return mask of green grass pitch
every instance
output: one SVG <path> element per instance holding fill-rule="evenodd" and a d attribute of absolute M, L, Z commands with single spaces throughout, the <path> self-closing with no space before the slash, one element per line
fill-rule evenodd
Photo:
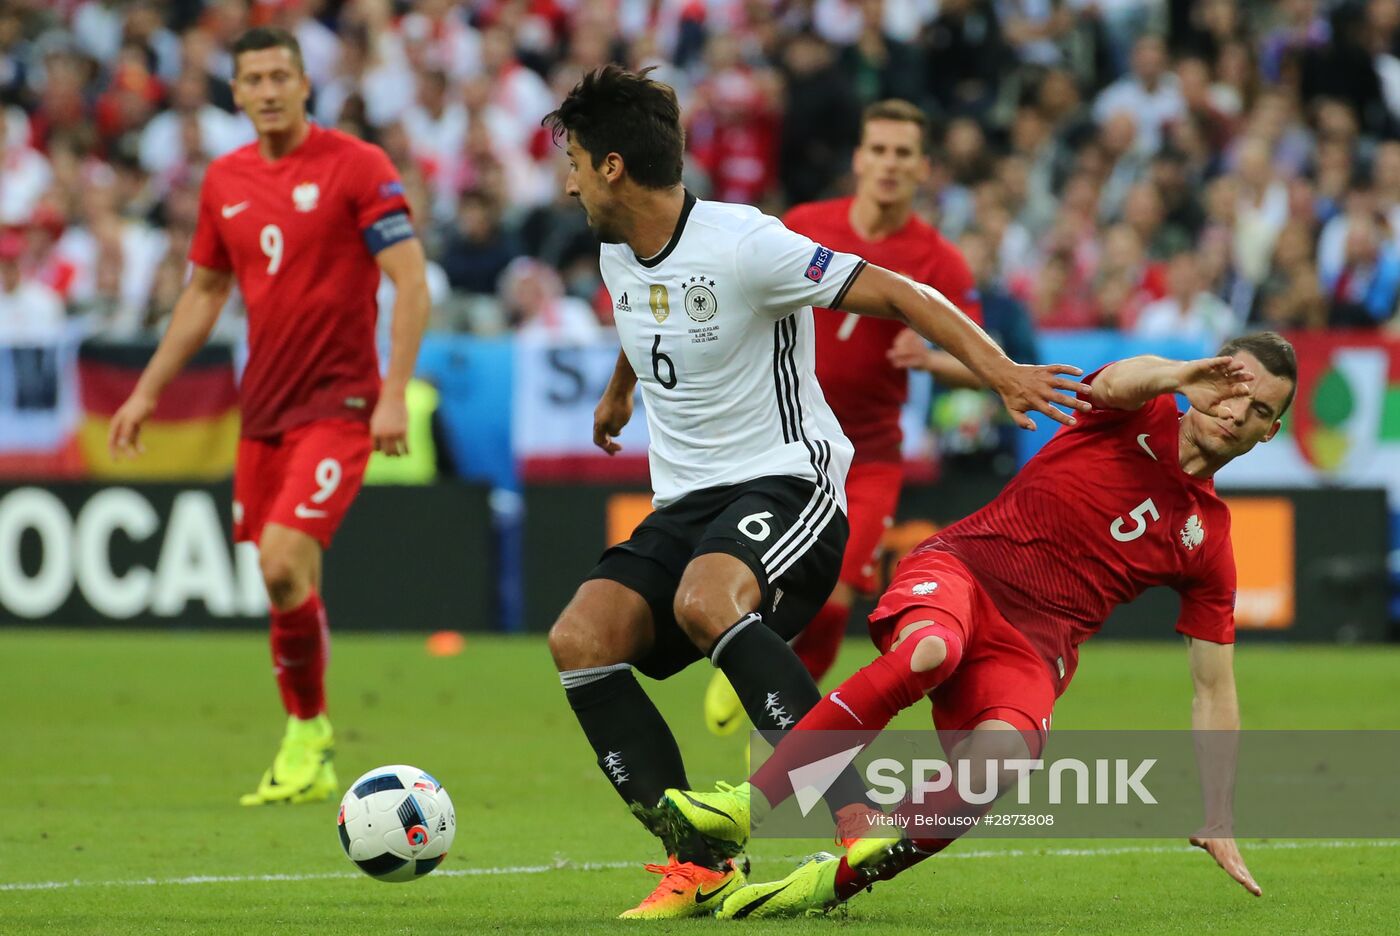
<path fill-rule="evenodd" d="M 462 656 L 431 659 L 419 637 L 341 636 L 335 642 L 329 686 L 341 784 L 382 763 L 408 762 L 432 771 L 453 795 L 459 822 L 456 844 L 440 872 L 412 884 L 384 885 L 360 875 L 342 856 L 334 827 L 335 805 L 248 809 L 236 805 L 271 757 L 282 722 L 262 636 L 30 631 L 0 632 L 0 764 L 0 933 L 285 934 L 708 932 L 725 926 L 784 933 L 1184 933 L 1393 933 L 1400 929 L 1400 841 L 1244 842 L 1246 859 L 1266 894 L 1249 897 L 1203 854 L 1174 841 L 967 840 L 900 879 L 852 901 L 848 917 L 758 925 L 701 920 L 659 925 L 614 920 L 654 885 L 640 863 L 662 857 L 601 776 L 564 700 L 542 640 L 470 636 Z M 1254 728 L 1395 728 L 1400 726 L 1400 649 L 1245 645 L 1237 656 L 1244 720 Z M 1080 675 L 1056 712 L 1056 728 L 1186 728 L 1191 684 L 1180 644 L 1086 646 Z M 647 684 L 679 735 L 693 784 L 736 778 L 742 767 L 741 740 L 711 738 L 700 725 L 700 698 L 709 667 L 698 666 L 665 685 Z M 756 843 L 754 879 L 781 876 L 805 843 Z M 870 656 L 868 643 L 848 643 L 837 672 L 847 672 Z M 923 711 L 904 715 L 900 727 L 923 727 Z"/>

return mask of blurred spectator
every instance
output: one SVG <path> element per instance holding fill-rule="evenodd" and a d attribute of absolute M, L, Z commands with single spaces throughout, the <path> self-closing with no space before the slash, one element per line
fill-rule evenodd
<path fill-rule="evenodd" d="M 1119 223 L 1105 232 L 1103 249 L 1095 278 L 1095 291 L 1101 321 L 1130 330 L 1135 324 L 1142 310 L 1150 303 L 1164 297 L 1166 293 L 1165 269 L 1163 263 L 1148 263 L 1142 243 L 1136 231 L 1126 224 Z"/>
<path fill-rule="evenodd" d="M 581 297 L 591 296 L 596 289 L 600 278 L 597 266 L 599 243 L 587 223 L 586 217 L 576 200 L 565 193 L 564 182 L 568 172 L 568 163 L 561 161 L 556 164 L 556 179 L 553 187 L 554 197 L 550 203 L 537 207 L 524 218 L 520 229 L 521 246 L 525 253 L 551 266 L 560 272 L 569 293 Z"/>
<path fill-rule="evenodd" d="M 1015 50 L 1020 61 L 1028 65 L 1051 67 L 1061 64 L 1063 54 L 1059 44 L 1074 30 L 1075 20 L 1073 13 L 1067 4 L 1053 0 L 996 0 L 995 9 L 1002 24 L 1006 41 Z"/>
<path fill-rule="evenodd" d="M 861 28 L 854 42 L 845 45 L 842 67 L 849 85 L 862 106 L 887 98 L 916 99 L 922 96 L 924 65 L 919 50 L 906 39 L 891 32 L 882 11 L 906 7 L 915 15 L 909 18 L 917 24 L 919 13 L 913 10 L 914 4 L 897 0 L 863 0 L 857 5 L 861 13 Z"/>
<path fill-rule="evenodd" d="M 1191 249 L 1183 249 L 1168 260 L 1166 275 L 1166 295 L 1143 309 L 1133 329 L 1134 333 L 1143 337 L 1204 337 L 1214 342 L 1220 342 L 1238 331 L 1232 311 L 1226 303 L 1207 290 L 1196 253 Z"/>
<path fill-rule="evenodd" d="M 65 317 L 64 307 L 60 296 L 47 286 L 24 275 L 21 270 L 20 262 L 25 250 L 24 240 L 13 231 L 0 231 L 0 341 L 13 345 L 42 344 L 50 342 L 61 334 Z"/>
<path fill-rule="evenodd" d="M 427 70 L 419 73 L 417 102 L 403 114 L 402 123 L 412 152 L 425 177 L 430 183 L 447 173 L 463 149 L 467 134 L 468 116 L 466 107 L 459 98 L 454 99 L 447 75 L 443 71 Z"/>
<path fill-rule="evenodd" d="M 1028 306 L 1036 329 L 1062 330 L 1100 327 L 1099 313 L 1094 303 L 1084 292 L 1076 276 L 1072 256 L 1066 250 L 1057 250 L 1046 258 L 1034 276 L 1028 277 L 1020 283 L 1019 297 Z"/>
<path fill-rule="evenodd" d="M 712 199 L 761 205 L 776 188 L 779 138 L 779 89 L 776 77 L 765 70 L 753 70 L 743 62 L 736 38 L 718 33 L 710 38 L 705 51 L 709 76 L 697 85 L 686 139 L 691 159 L 708 174 Z"/>
<path fill-rule="evenodd" d="M 207 161 L 253 141 L 255 135 L 246 117 L 230 114 L 211 103 L 207 97 L 208 83 L 201 73 L 186 70 L 172 84 L 168 108 L 155 115 L 141 131 L 139 148 L 141 164 L 148 173 L 166 179 L 184 170 L 189 162 L 196 159 Z M 198 151 L 190 153 L 185 145 L 197 141 Z M 194 140 L 187 130 L 192 125 Z"/>
<path fill-rule="evenodd" d="M 1349 217 L 1344 251 L 1340 267 L 1327 267 L 1320 270 L 1321 281 L 1330 303 L 1329 324 L 1338 327 L 1374 327 L 1385 323 L 1395 315 L 1397 299 L 1400 295 L 1400 253 L 1384 218 L 1371 214 L 1361 213 Z"/>
<path fill-rule="evenodd" d="M 1287 220 L 1288 210 L 1288 189 L 1274 173 L 1268 144 L 1262 140 L 1248 139 L 1241 145 L 1238 160 L 1237 206 L 1234 218 L 1236 232 L 1234 254 L 1239 273 L 1248 282 L 1259 283 L 1266 275 L 1277 235 Z"/>
<path fill-rule="evenodd" d="M 1116 115 L 1126 114 L 1134 120 L 1138 149 L 1150 155 L 1159 148 L 1165 126 L 1181 117 L 1185 110 L 1177 76 L 1169 71 L 1165 42 L 1158 36 L 1149 35 L 1139 38 L 1133 47 L 1131 73 L 1105 89 L 1094 102 L 1094 117 L 1101 126 Z"/>
<path fill-rule="evenodd" d="M 835 53 L 812 34 L 799 34 L 788 43 L 782 62 L 785 85 L 784 117 L 779 146 L 778 172 L 788 204 L 798 204 L 834 194 L 830 189 L 834 181 L 846 175 L 851 154 L 859 135 L 860 104 L 842 71 L 837 67 Z"/>
<path fill-rule="evenodd" d="M 1281 13 L 1281 21 L 1262 38 L 1260 62 L 1263 75 L 1269 82 L 1278 82 L 1282 79 L 1285 66 L 1290 60 L 1299 58 L 1305 53 L 1325 47 L 1331 41 L 1331 27 L 1327 19 L 1320 14 L 1318 0 L 1282 0 L 1277 4 Z"/>
<path fill-rule="evenodd" d="M 528 257 L 521 257 L 512 261 L 500 275 L 500 299 L 513 330 L 523 338 L 545 341 L 550 344 L 586 344 L 598 337 L 600 330 L 598 319 L 587 302 L 565 294 L 559 276 L 550 266 Z"/>
<path fill-rule="evenodd" d="M 1304 54 L 1301 62 L 1300 91 L 1303 101 L 1310 104 L 1322 97 L 1343 102 L 1353 113 L 1359 125 L 1371 133 L 1382 134 L 1389 128 L 1389 119 L 1377 72 L 1368 46 L 1367 25 L 1364 12 L 1358 4 L 1338 3 L 1331 12 L 1332 41 L 1327 45 L 1310 48 Z"/>
<path fill-rule="evenodd" d="M 509 263 L 520 254 L 513 237 L 503 229 L 498 208 L 493 200 L 478 191 L 467 191 L 460 199 L 454 228 L 447 241 L 441 263 L 453 288 L 471 293 L 490 294 L 496 293 L 499 276 Z"/>
<path fill-rule="evenodd" d="M 1303 221 L 1293 221 L 1281 231 L 1275 245 L 1270 274 L 1259 287 L 1256 320 L 1265 327 L 1276 330 L 1317 328 L 1326 327 L 1328 308 L 1311 255 L 1312 240 L 1311 231 Z"/>
<path fill-rule="evenodd" d="M 42 154 L 29 146 L 30 122 L 19 108 L 7 108 L 2 112 L 4 121 L 0 126 L 0 225 L 19 224 L 28 218 L 52 181 L 52 173 L 49 163 Z"/>
<path fill-rule="evenodd" d="M 976 118 L 984 118 L 996 102 L 1001 89 L 1005 50 L 1000 24 L 993 5 L 987 0 L 941 0 L 938 15 L 926 32 L 923 41 L 923 52 L 926 65 L 926 83 L 937 111 L 947 117 L 966 116 Z"/>

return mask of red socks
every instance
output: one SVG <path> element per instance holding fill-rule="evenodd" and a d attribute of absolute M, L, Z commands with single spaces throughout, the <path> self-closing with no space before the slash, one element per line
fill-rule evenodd
<path fill-rule="evenodd" d="M 963 641 L 957 629 L 941 624 L 930 624 L 912 634 L 895 649 L 877 658 L 856 672 L 825 698 L 801 720 L 798 730 L 851 730 L 880 731 L 899 712 L 917 702 L 952 673 L 961 661 Z M 932 671 L 914 672 L 912 657 L 919 643 L 930 637 L 942 637 L 947 651 L 944 660 Z"/>
<path fill-rule="evenodd" d="M 954 627 L 933 623 L 913 633 L 896 648 L 857 671 L 807 713 L 769 759 L 753 775 L 751 781 L 774 807 L 791 794 L 790 770 L 857 743 L 867 743 L 901 711 L 915 703 L 955 671 L 962 657 L 963 639 Z M 943 662 L 930 671 L 914 672 L 911 659 L 921 640 L 931 637 L 943 638 L 947 651 Z M 807 731 L 861 732 L 865 735 L 801 737 Z"/>
<path fill-rule="evenodd" d="M 945 819 L 950 838 L 913 838 L 912 842 L 917 850 L 904 852 L 895 860 L 886 864 L 877 875 L 865 875 L 851 868 L 844 855 L 840 860 L 835 879 L 836 896 L 845 901 L 876 881 L 889 880 L 911 867 L 944 850 L 963 834 L 976 826 L 958 821 L 966 817 L 987 815 L 995 803 L 977 804 L 965 802 L 957 792 L 956 785 L 944 790 L 928 794 L 922 804 L 905 803 L 895 811 L 902 815 L 930 817 L 937 816 Z"/>
<path fill-rule="evenodd" d="M 819 683 L 824 675 L 829 671 L 836 660 L 850 614 L 850 607 L 829 600 L 790 645 L 811 675 L 814 681 Z"/>
<path fill-rule="evenodd" d="M 271 610 L 270 640 L 276 676 L 286 712 L 300 719 L 311 719 L 325 711 L 324 690 L 324 674 L 329 653 L 329 638 L 325 609 L 318 594 L 313 590 L 301 605 L 290 611 Z"/>

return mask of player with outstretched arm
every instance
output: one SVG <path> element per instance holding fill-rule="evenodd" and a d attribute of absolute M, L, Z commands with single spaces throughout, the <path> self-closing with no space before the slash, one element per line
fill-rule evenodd
<path fill-rule="evenodd" d="M 944 386 L 981 387 L 976 377 L 952 355 L 928 347 L 925 341 L 898 319 L 879 319 L 817 307 L 813 309 L 817 377 L 824 396 L 855 451 L 845 487 L 850 530 L 837 585 L 811 622 L 792 643 L 795 651 L 817 683 L 829 671 L 840 649 L 855 596 L 876 593 L 875 563 L 883 535 L 892 523 L 903 482 L 901 410 L 908 393 L 908 369 L 927 370 Z M 872 103 L 863 113 L 860 141 L 851 161 L 856 185 L 854 196 L 794 206 L 782 219 L 786 227 L 834 250 L 851 253 L 934 288 L 977 324 L 982 324 L 980 300 L 973 275 L 958 249 L 913 212 L 916 193 L 930 173 L 926 115 L 915 105 L 898 99 Z M 706 692 L 704 710 L 707 727 L 716 734 L 728 734 L 742 725 L 742 706 L 722 672 L 716 672 Z"/>
<path fill-rule="evenodd" d="M 753 723 L 762 730 L 789 728 L 821 699 L 815 684 L 787 643 L 825 601 L 836 581 L 846 537 L 844 482 L 852 451 L 814 379 L 812 305 L 899 320 L 955 355 L 1000 395 L 1019 424 L 1031 426 L 1030 409 L 1070 423 L 1074 417 L 1055 408 L 1082 409 L 1075 367 L 1015 365 L 979 328 L 936 291 L 792 232 L 755 208 L 698 200 L 681 183 L 684 146 L 678 104 L 672 88 L 611 64 L 585 75 L 546 121 L 566 143 L 570 169 L 565 190 L 579 200 L 602 245 L 599 265 L 614 305 L 621 348 L 614 374 L 595 413 L 595 443 L 610 453 L 631 413 L 638 383 L 646 404 L 655 510 L 625 542 L 607 551 L 549 631 L 549 646 L 567 697 L 604 773 L 633 812 L 664 843 L 669 862 L 650 866 L 663 880 L 626 918 L 663 918 L 702 915 L 745 880 L 732 858 L 691 837 L 678 841 L 661 821 L 660 797 L 668 787 L 685 786 L 685 770 L 674 736 L 633 673 L 667 679 L 704 655 L 729 678 Z"/>
<path fill-rule="evenodd" d="M 1293 347 L 1276 333 L 1259 333 L 1230 340 L 1214 358 L 1179 363 L 1150 356 L 1120 360 L 1089 376 L 1082 397 L 1093 409 L 1054 437 L 989 505 L 927 539 L 904 559 L 870 619 L 871 637 L 882 656 L 852 675 L 804 717 L 749 782 L 708 794 L 668 789 L 665 801 L 681 829 L 740 847 L 766 812 L 793 792 L 787 770 L 810 762 L 845 732 L 880 732 L 898 712 L 929 697 L 935 724 L 953 763 L 966 759 L 975 778 L 989 761 L 1039 757 L 1050 728 L 1053 706 L 1075 675 L 1079 645 L 1097 632 L 1113 608 L 1160 584 L 1182 596 L 1177 628 L 1186 638 L 1194 691 L 1192 729 L 1215 733 L 1200 766 L 1207 797 L 1205 830 L 1192 840 L 1251 893 L 1261 893 L 1231 836 L 1229 815 L 1234 776 L 1232 738 L 1240 723 L 1233 668 L 1236 574 L 1228 508 L 1215 492 L 1212 478 L 1228 463 L 1275 436 L 1296 389 L 1297 367 Z M 823 852 L 780 881 L 748 886 L 727 897 L 719 916 L 780 917 L 829 910 L 865 888 L 943 850 L 954 838 L 882 838 L 859 834 L 873 827 L 867 803 L 838 792 L 838 835 L 847 851 L 839 860 Z M 937 801 L 901 810 L 960 818 L 983 815 L 992 805 L 969 806 L 952 787 Z M 1174 395 L 1180 393 L 1191 405 L 1179 414 Z M 1011 786 L 1013 774 L 1003 774 L 999 790 Z"/>
<path fill-rule="evenodd" d="M 324 676 L 329 650 L 326 612 L 320 596 L 323 554 L 356 495 L 372 449 L 397 457 L 406 451 L 406 393 L 429 310 L 423 249 L 415 236 L 399 176 L 383 151 L 354 137 L 309 123 L 305 108 L 311 91 L 296 38 L 279 28 L 254 28 L 234 42 L 233 96 L 257 130 L 257 141 L 211 162 L 202 183 L 197 224 L 189 254 L 194 269 L 157 351 L 110 426 L 109 443 L 115 458 L 139 454 L 141 429 L 168 383 L 207 339 L 236 281 L 247 309 L 249 356 L 240 386 L 241 432 L 232 496 L 235 539 L 256 542 L 271 607 L 270 638 L 274 669 L 288 721 L 279 751 L 254 792 L 241 798 L 244 804 L 326 801 L 338 790 L 332 762 L 333 734 L 325 709 Z M 382 270 L 396 285 L 390 360 L 382 383 L 375 347 L 376 291 Z"/>

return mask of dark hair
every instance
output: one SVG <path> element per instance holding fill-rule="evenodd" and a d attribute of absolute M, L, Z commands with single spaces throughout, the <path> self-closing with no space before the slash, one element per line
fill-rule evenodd
<path fill-rule="evenodd" d="M 541 123 L 550 129 L 556 142 L 572 134 L 575 143 L 589 153 L 595 169 L 610 152 L 621 156 L 629 178 L 649 189 L 664 189 L 681 183 L 684 139 L 676 93 L 670 86 L 647 77 L 651 67 L 634 73 L 612 63 L 585 74 L 556 110 L 545 117 Z"/>
<path fill-rule="evenodd" d="M 1292 386 L 1278 415 L 1282 416 L 1290 407 L 1297 389 L 1297 362 L 1295 350 L 1290 342 L 1275 332 L 1265 331 L 1240 336 L 1229 340 L 1218 350 L 1218 356 L 1228 356 L 1243 350 L 1252 354 L 1269 373 L 1289 381 Z"/>
<path fill-rule="evenodd" d="M 913 123 L 918 127 L 921 152 L 927 154 L 931 148 L 929 138 L 930 126 L 928 118 L 924 111 L 916 105 L 903 99 L 887 99 L 873 102 L 865 108 L 861 117 L 861 135 L 863 140 L 866 125 L 873 121 L 880 120 L 896 121 Z"/>
<path fill-rule="evenodd" d="M 285 48 L 289 50 L 299 71 L 304 74 L 305 70 L 303 57 L 298 40 L 287 30 L 275 27 L 256 27 L 246 31 L 236 39 L 231 48 L 236 74 L 239 56 L 246 52 L 278 48 Z"/>

